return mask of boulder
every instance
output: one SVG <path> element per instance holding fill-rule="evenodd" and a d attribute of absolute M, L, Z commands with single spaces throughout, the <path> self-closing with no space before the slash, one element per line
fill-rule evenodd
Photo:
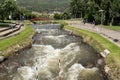
<path fill-rule="evenodd" d="M 105 58 L 109 53 L 110 55 L 110 51 L 107 49 L 104 50 L 104 51 L 100 53 L 102 57 L 104 57 Z"/>
<path fill-rule="evenodd" d="M 0 56 L 0 61 L 1 63 L 4 59 L 4 56 Z"/>

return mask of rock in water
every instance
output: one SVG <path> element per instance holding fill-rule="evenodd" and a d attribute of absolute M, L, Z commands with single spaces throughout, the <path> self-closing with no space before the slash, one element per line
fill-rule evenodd
<path fill-rule="evenodd" d="M 4 59 L 4 56 L 0 56 L 0 61 L 1 63 Z"/>

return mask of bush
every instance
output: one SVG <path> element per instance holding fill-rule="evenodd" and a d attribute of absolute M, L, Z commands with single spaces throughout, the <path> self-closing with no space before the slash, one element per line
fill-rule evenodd
<path fill-rule="evenodd" d="M 0 23 L 0 27 L 9 27 L 9 23 Z"/>
<path fill-rule="evenodd" d="M 94 18 L 96 22 L 96 24 L 100 24 L 101 22 L 101 17 L 96 14 L 95 16 L 94 14 Z"/>
<path fill-rule="evenodd" d="M 71 17 L 69 13 L 63 13 L 62 15 L 62 19 L 70 19 Z"/>
<path fill-rule="evenodd" d="M 87 21 L 88 19 L 88 22 L 93 22 L 94 18 L 93 15 L 89 14 L 88 17 Z"/>
<path fill-rule="evenodd" d="M 62 14 L 55 13 L 54 15 L 54 19 L 58 20 L 62 19 Z"/>

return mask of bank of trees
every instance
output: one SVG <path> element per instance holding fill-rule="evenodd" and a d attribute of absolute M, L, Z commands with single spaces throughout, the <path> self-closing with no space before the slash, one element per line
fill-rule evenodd
<path fill-rule="evenodd" d="M 71 17 L 69 13 L 65 12 L 63 13 L 55 13 L 54 15 L 54 19 L 59 20 L 63 19 L 64 20 L 72 18 Z"/>
<path fill-rule="evenodd" d="M 107 25 L 110 24 L 110 25 L 115 24 L 120 24 L 120 20 L 119 22 L 120 18 L 120 0 L 71 0 L 70 7 L 70 12 L 71 12 L 73 17 L 75 17 L 79 18 L 83 16 L 83 18 L 88 20 L 90 22 L 94 20 L 96 20 L 97 23 L 100 23 L 101 19 L 102 16 L 102 19 L 103 23 Z"/>
<path fill-rule="evenodd" d="M 6 19 L 15 19 L 13 20 L 27 19 L 33 18 L 36 16 L 33 14 L 31 14 L 33 13 L 27 10 L 23 7 L 18 6 L 17 1 L 15 0 L 0 0 L 0 20 L 3 21 Z"/>
<path fill-rule="evenodd" d="M 69 4 L 70 0 L 17 0 L 19 4 L 27 8 L 27 9 L 39 12 L 49 12 L 56 11 L 60 11 L 60 12 L 65 10 L 65 9 L 69 7 Z"/>
<path fill-rule="evenodd" d="M 17 7 L 16 8 L 17 4 L 16 6 L 16 1 L 14 0 L 0 0 L 0 19 L 3 20 L 6 18 L 15 11 Z"/>

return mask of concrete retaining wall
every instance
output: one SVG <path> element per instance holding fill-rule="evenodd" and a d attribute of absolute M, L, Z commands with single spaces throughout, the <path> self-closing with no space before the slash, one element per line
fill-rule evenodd
<path fill-rule="evenodd" d="M 34 27 L 32 28 L 39 29 L 59 29 L 61 26 L 61 24 L 44 24 L 36 25 L 38 24 L 34 25 L 35 24 L 31 25 Z"/>

